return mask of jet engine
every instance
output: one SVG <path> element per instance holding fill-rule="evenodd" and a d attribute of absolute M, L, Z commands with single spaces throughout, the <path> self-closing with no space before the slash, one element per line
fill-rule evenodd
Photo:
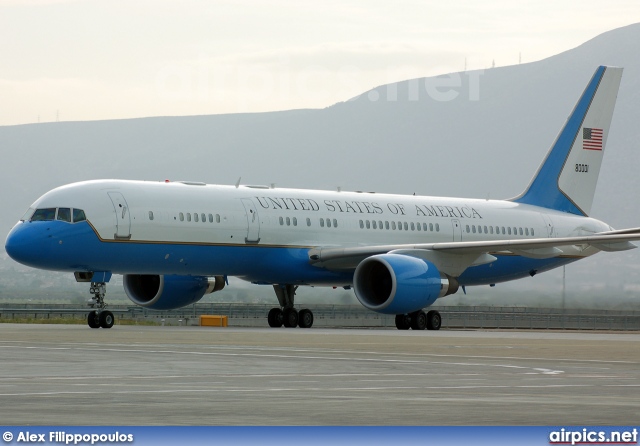
<path fill-rule="evenodd" d="M 224 276 L 215 276 L 213 279 L 199 276 L 159 275 L 150 275 L 130 274 L 123 277 L 125 292 L 130 300 L 136 304 L 146 308 L 157 310 L 168 310 L 183 307 L 197 302 L 205 295 L 223 289 L 225 284 Z"/>
<path fill-rule="evenodd" d="M 431 305 L 440 297 L 455 293 L 458 289 L 458 283 L 455 279 L 440 272 L 433 263 L 418 258 L 400 254 L 382 254 L 369 257 L 364 260 L 357 266 L 354 276 L 354 289 L 357 298 L 364 307 L 373 311 L 386 314 L 408 314 L 422 309 Z"/>

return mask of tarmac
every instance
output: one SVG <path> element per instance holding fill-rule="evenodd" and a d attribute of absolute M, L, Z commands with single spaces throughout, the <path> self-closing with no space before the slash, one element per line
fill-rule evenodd
<path fill-rule="evenodd" d="M 640 334 L 567 331 L 402 331 L 391 329 L 299 329 L 114 326 L 111 330 L 89 328 L 82 325 L 44 325 L 0 324 L 0 425 L 18 425 L 426 425 L 636 425 L 640 419 Z"/>

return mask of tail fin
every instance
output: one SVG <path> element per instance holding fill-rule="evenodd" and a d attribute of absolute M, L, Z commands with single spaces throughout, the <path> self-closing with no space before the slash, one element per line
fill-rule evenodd
<path fill-rule="evenodd" d="M 596 71 L 530 184 L 524 193 L 511 201 L 534 205 L 580 215 L 588 215 L 590 212 L 607 139 L 623 68 L 600 66 Z"/>

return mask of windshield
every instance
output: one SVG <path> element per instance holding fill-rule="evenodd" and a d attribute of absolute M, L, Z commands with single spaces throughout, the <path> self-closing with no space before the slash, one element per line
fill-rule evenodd
<path fill-rule="evenodd" d="M 51 221 L 56 220 L 71 223 L 71 222 L 75 223 L 87 220 L 86 219 L 85 213 L 82 209 L 68 208 L 44 208 L 40 209 L 29 209 L 22 219 L 22 221 Z"/>

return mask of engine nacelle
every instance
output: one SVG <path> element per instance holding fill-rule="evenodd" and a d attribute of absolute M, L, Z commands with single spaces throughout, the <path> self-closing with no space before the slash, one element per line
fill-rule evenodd
<path fill-rule="evenodd" d="M 373 311 L 386 314 L 407 314 L 421 309 L 431 305 L 440 297 L 455 293 L 458 288 L 458 282 L 453 278 L 441 273 L 434 264 L 428 261 L 402 254 L 383 254 L 369 257 L 364 260 L 357 266 L 354 276 L 354 289 L 357 298 L 364 307 Z"/>
<path fill-rule="evenodd" d="M 167 310 L 179 308 L 198 302 L 205 295 L 223 289 L 225 284 L 224 276 L 217 276 L 212 279 L 200 276 L 156 275 L 145 275 L 133 274 L 124 276 L 123 281 L 126 294 L 132 302 L 143 307 L 156 310 Z"/>

